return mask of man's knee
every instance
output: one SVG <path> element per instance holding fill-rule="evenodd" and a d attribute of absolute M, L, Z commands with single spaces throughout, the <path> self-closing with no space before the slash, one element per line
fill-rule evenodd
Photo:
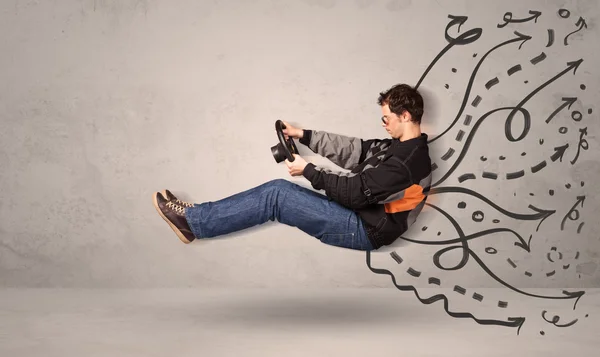
<path fill-rule="evenodd" d="M 284 179 L 275 179 L 270 181 L 269 180 L 269 185 L 272 186 L 279 188 L 288 188 L 294 185 L 294 183 Z"/>

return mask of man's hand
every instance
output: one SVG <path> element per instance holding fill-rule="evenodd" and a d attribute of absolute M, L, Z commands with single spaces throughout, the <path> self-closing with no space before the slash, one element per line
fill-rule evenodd
<path fill-rule="evenodd" d="M 295 159 L 292 163 L 287 159 L 286 158 L 285 162 L 288 168 L 288 172 L 289 172 L 291 176 L 301 176 L 303 173 L 305 166 L 306 168 L 307 163 L 301 156 L 297 154 L 293 154 L 293 155 Z"/>
<path fill-rule="evenodd" d="M 286 140 L 290 137 L 300 139 L 303 137 L 303 129 L 294 127 L 286 121 L 282 121 L 284 125 L 286 128 L 282 130 L 283 133 Z"/>

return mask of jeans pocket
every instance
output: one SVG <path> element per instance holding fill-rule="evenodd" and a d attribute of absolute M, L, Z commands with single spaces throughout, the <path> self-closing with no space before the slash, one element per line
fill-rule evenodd
<path fill-rule="evenodd" d="M 356 233 L 342 233 L 338 234 L 336 233 L 332 234 L 323 234 L 320 240 L 323 243 L 334 246 L 350 248 L 352 246 L 355 234 Z"/>

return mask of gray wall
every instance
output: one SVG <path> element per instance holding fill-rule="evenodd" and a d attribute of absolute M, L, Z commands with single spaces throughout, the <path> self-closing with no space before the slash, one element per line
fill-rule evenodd
<path fill-rule="evenodd" d="M 599 287 L 599 143 L 598 21 L 600 12 L 597 1 L 316 1 L 142 1 L 90 0 L 82 1 L 13 1 L 0 4 L 0 287 L 209 287 L 222 286 L 391 287 L 390 276 L 372 273 L 365 264 L 365 253 L 328 246 L 294 228 L 273 222 L 217 239 L 182 244 L 158 215 L 151 203 L 152 192 L 168 188 L 189 202 L 214 201 L 279 177 L 310 188 L 303 177 L 290 177 L 284 164 L 275 164 L 269 148 L 277 142 L 273 122 L 281 118 L 302 127 L 367 138 L 385 137 L 376 100 L 379 92 L 398 82 L 416 84 L 434 58 L 450 43 L 444 38 L 450 15 L 469 17 L 460 29 L 452 25 L 447 32 L 452 38 L 479 27 L 483 34 L 473 43 L 453 46 L 436 62 L 419 87 L 427 101 L 423 129 L 432 139 L 444 132 L 456 118 L 458 122 L 430 145 L 436 181 L 449 174 L 436 188 L 461 187 L 477 192 L 436 192 L 416 223 L 404 237 L 423 243 L 399 243 L 371 254 L 372 266 L 393 270 L 399 282 L 427 287 L 427 277 L 437 277 L 450 284 L 484 287 L 502 286 L 473 257 L 478 257 L 495 276 L 516 287 Z M 520 141 L 509 141 L 505 134 L 506 110 L 493 113 L 474 131 L 475 122 L 486 113 L 499 107 L 513 107 L 579 58 L 585 61 L 543 88 L 522 105 L 531 116 L 530 132 Z M 459 238 L 457 227 L 467 236 L 498 227 L 504 229 L 468 241 L 471 257 L 462 267 L 460 248 L 443 254 L 438 267 L 432 259 L 440 249 L 458 244 L 434 245 L 425 243 Z M 467 95 L 469 81 L 484 54 L 498 44 L 515 38 L 514 30 L 532 37 L 527 43 L 509 43 L 493 51 L 480 65 Z M 503 23 L 504 13 L 510 10 L 513 20 L 529 17 L 529 9 L 543 12 L 537 21 Z M 310 162 L 339 169 L 300 144 L 301 153 Z M 575 163 L 581 128 L 587 128 L 587 150 L 582 149 Z M 548 124 L 544 121 L 568 98 L 577 97 L 570 108 L 563 108 Z M 523 129 L 523 114 L 516 113 L 512 126 L 515 138 Z M 569 143 L 562 160 L 551 161 L 556 148 Z M 580 15 L 588 26 L 563 41 L 567 34 L 577 29 Z M 530 246 L 529 252 L 514 244 L 518 233 Z M 536 209 L 556 211 L 542 222 Z M 507 179 L 506 174 L 524 169 L 524 177 Z M 530 168 L 545 160 L 547 166 L 534 174 Z M 508 76 L 508 69 L 519 63 L 523 69 Z M 533 65 L 531 60 L 544 52 L 546 59 Z M 460 175 L 471 173 L 476 177 L 459 183 Z M 548 29 L 554 29 L 554 43 L 549 47 Z M 558 10 L 569 9 L 570 17 L 561 19 Z M 582 113 L 580 122 L 570 118 L 574 111 Z M 497 179 L 483 178 L 483 172 L 496 173 Z M 419 278 L 407 273 L 408 268 L 423 273 Z M 487 89 L 486 83 L 497 76 L 499 82 Z M 390 255 L 393 251 L 404 260 L 401 265 Z M 577 196 L 586 196 L 582 207 Z"/>

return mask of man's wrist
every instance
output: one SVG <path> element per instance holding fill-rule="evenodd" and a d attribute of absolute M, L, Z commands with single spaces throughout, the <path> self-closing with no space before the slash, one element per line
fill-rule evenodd
<path fill-rule="evenodd" d="M 299 142 L 304 145 L 309 146 L 310 144 L 312 133 L 313 132 L 309 129 L 302 129 L 302 133 L 300 139 L 299 137 Z"/>

